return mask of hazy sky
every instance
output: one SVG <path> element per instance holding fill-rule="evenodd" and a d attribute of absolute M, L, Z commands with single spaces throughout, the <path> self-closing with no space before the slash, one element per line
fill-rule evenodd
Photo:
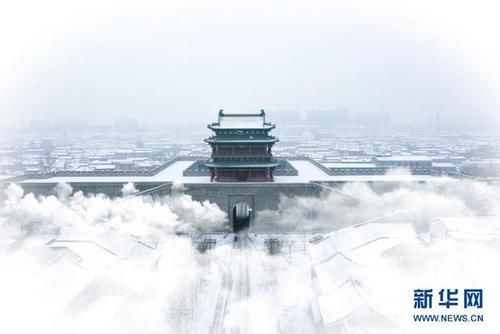
<path fill-rule="evenodd" d="M 272 110 L 313 110 L 346 107 L 354 111 L 387 111 L 398 117 L 433 117 L 438 110 L 444 115 L 488 120 L 499 115 L 500 49 L 499 41 L 500 22 L 497 18 L 500 6 L 493 1 L 319 1 L 269 0 L 233 1 L 229 0 L 115 1 L 94 0 L 78 1 L 0 1 L 0 104 L 2 119 L 8 122 L 20 122 L 32 120 L 87 120 L 97 124 L 124 118 L 135 118 L 142 124 L 165 124 L 187 120 L 212 121 L 219 108 L 236 112 L 256 111 L 261 108 Z"/>

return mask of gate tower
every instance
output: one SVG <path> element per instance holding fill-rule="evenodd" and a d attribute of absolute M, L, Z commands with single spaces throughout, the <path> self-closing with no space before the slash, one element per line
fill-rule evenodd
<path fill-rule="evenodd" d="M 266 122 L 264 109 L 256 114 L 227 114 L 220 110 L 218 116 L 218 122 L 207 125 L 216 134 L 204 140 L 211 146 L 212 150 L 211 156 L 206 165 L 209 169 L 211 182 L 269 182 L 273 181 L 273 177 L 274 169 L 278 166 L 278 162 L 273 158 L 272 151 L 272 146 L 279 140 L 268 133 L 275 128 L 274 124 Z"/>

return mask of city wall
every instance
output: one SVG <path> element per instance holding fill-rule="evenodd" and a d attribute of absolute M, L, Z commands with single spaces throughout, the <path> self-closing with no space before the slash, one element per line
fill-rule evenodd
<path fill-rule="evenodd" d="M 233 221 L 232 211 L 236 204 L 241 202 L 247 204 L 251 211 L 251 218 L 250 227 L 251 231 L 258 232 L 262 227 L 255 225 L 255 216 L 261 210 L 277 210 L 282 196 L 318 197 L 325 189 L 315 184 L 309 183 L 214 183 L 184 184 L 180 190 L 178 185 L 174 188 L 172 183 L 135 183 L 137 189 L 153 196 L 159 196 L 170 195 L 174 192 L 190 195 L 194 200 L 202 202 L 207 200 L 218 205 L 222 210 L 228 214 L 228 229 L 231 230 Z M 122 196 L 121 190 L 124 184 L 120 182 L 112 183 L 96 183 L 87 182 L 83 183 L 70 183 L 74 191 L 81 191 L 87 194 L 102 193 L 111 197 L 117 197 Z M 55 183 L 28 183 L 21 184 L 26 193 L 31 192 L 37 195 L 47 195 L 54 194 Z M 398 186 L 397 182 L 378 182 L 372 186 L 382 192 Z M 344 182 L 331 182 L 322 184 L 336 188 L 341 188 Z M 148 189 L 156 189 L 151 191 Z"/>

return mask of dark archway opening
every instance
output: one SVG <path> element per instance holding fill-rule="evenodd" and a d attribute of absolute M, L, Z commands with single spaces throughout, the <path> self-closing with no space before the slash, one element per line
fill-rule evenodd
<path fill-rule="evenodd" d="M 232 210 L 233 232 L 240 232 L 249 228 L 250 224 L 250 218 L 251 218 L 250 214 L 251 210 L 247 204 L 245 203 L 237 203 L 233 208 Z"/>

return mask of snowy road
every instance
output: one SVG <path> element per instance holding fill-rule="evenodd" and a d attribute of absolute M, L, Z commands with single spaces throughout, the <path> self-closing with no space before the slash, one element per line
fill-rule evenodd
<path fill-rule="evenodd" d="M 227 250 L 229 254 L 225 256 L 213 255 L 212 259 L 217 265 L 221 273 L 221 285 L 217 299 L 216 309 L 214 311 L 213 321 L 210 328 L 210 333 L 249 333 L 248 324 L 249 322 L 247 301 L 251 294 L 250 281 L 250 270 L 248 258 L 250 254 L 251 239 L 246 235 L 240 235 L 233 245 L 233 248 Z M 232 322 L 226 323 L 224 321 L 227 317 L 229 312 L 229 308 L 237 304 L 242 318 L 236 323 Z M 230 235 L 227 237 L 233 239 L 235 235 Z"/>
<path fill-rule="evenodd" d="M 212 264 L 207 266 L 200 276 L 212 277 L 202 292 L 202 296 L 198 300 L 199 313 L 196 317 L 197 326 L 190 332 L 218 334 L 281 333 L 309 333 L 303 330 L 305 325 L 288 327 L 284 324 L 289 322 L 288 315 L 299 316 L 306 324 L 311 321 L 307 312 L 309 300 L 305 294 L 307 289 L 299 291 L 289 290 L 290 280 L 300 279 L 301 284 L 306 288 L 309 284 L 310 276 L 307 257 L 303 252 L 303 245 L 297 243 L 292 251 L 294 260 L 293 266 L 287 254 L 269 255 L 264 242 L 270 236 L 246 235 L 236 235 L 233 233 L 218 237 L 217 247 L 198 255 L 200 260 L 204 258 Z M 291 270 L 291 264 L 295 269 L 304 267 L 304 275 L 299 278 L 298 273 Z"/>
<path fill-rule="evenodd" d="M 248 316 L 249 312 L 247 300 L 250 296 L 251 291 L 250 288 L 250 280 L 248 258 L 249 250 L 245 248 L 235 249 L 235 252 L 239 252 L 231 260 L 231 265 L 233 273 L 233 284 L 231 304 L 240 304 L 241 308 L 240 312 L 241 320 L 239 323 L 233 325 L 230 330 L 231 333 L 248 333 L 248 325 L 249 321 Z"/>
<path fill-rule="evenodd" d="M 222 333 L 223 331 L 224 317 L 226 316 L 227 312 L 230 294 L 231 290 L 233 286 L 233 281 L 232 274 L 230 269 L 224 261 L 216 257 L 211 260 L 215 262 L 218 266 L 222 276 L 221 281 L 221 285 L 218 296 L 217 301 L 216 307 L 214 311 L 214 316 L 213 321 L 210 327 L 210 333 Z"/>

